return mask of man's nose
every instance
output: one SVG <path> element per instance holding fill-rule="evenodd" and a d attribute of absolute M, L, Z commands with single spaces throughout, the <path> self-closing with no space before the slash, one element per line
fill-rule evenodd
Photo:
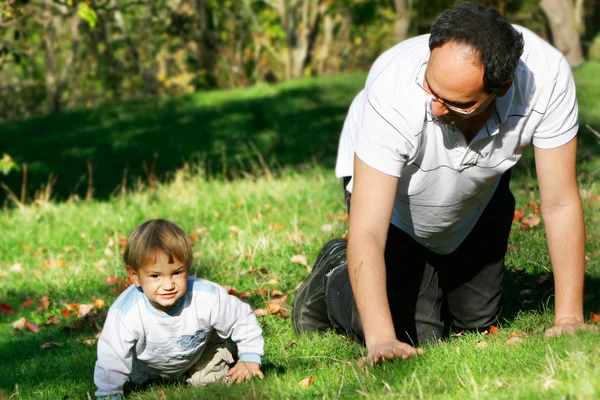
<path fill-rule="evenodd" d="M 437 118 L 438 117 L 443 116 L 449 113 L 449 112 L 448 108 L 438 101 L 432 100 L 431 107 L 431 111 L 433 116 Z"/>

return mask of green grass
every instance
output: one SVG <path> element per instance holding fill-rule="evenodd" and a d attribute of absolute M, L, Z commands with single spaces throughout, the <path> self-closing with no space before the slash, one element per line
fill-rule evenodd
<path fill-rule="evenodd" d="M 60 169 L 59 181 L 78 176 L 76 161 L 85 166 L 86 157 L 93 153 L 95 166 L 96 198 L 87 204 L 73 197 L 68 201 L 41 201 L 21 208 L 5 209 L 0 215 L 0 302 L 12 305 L 14 314 L 0 314 L 0 386 L 6 397 L 18 393 L 13 399 L 85 399 L 96 391 L 92 380 L 96 347 L 85 343 L 96 335 L 91 325 L 68 331 L 78 318 L 61 316 L 66 304 L 106 300 L 106 305 L 96 312 L 99 319 L 118 294 L 104 281 L 111 276 L 125 278 L 119 239 L 145 219 L 161 217 L 174 220 L 189 233 L 196 232 L 194 274 L 255 294 L 247 299 L 254 308 L 264 308 L 269 299 L 255 290 L 276 288 L 292 295 L 298 283 L 307 276 L 307 268 L 289 261 L 293 255 L 304 254 L 311 265 L 322 244 L 347 232 L 347 223 L 336 218 L 346 212 L 340 182 L 334 178 L 332 169 L 339 132 L 348 105 L 365 76 L 358 74 L 234 92 L 218 92 L 164 101 L 114 104 L 1 126 L 3 141 L 12 144 L 6 150 L 17 159 L 40 167 L 40 176 Z M 168 399 L 211 398 L 532 398 L 600 398 L 600 333 L 585 332 L 545 341 L 542 332 L 552 324 L 552 297 L 547 294 L 548 285 L 537 281 L 551 270 L 542 225 L 524 232 L 514 223 L 506 279 L 506 311 L 499 335 L 468 334 L 427 346 L 422 357 L 360 368 L 356 362 L 366 351 L 358 344 L 338 334 L 295 336 L 289 319 L 274 316 L 260 317 L 266 340 L 264 363 L 265 379 L 231 387 L 194 388 L 177 385 L 156 386 L 130 394 L 133 399 L 161 399 L 163 390 Z M 600 166 L 598 141 L 585 127 L 586 123 L 599 128 L 600 64 L 588 64 L 576 71 L 582 120 L 579 174 L 586 215 L 587 243 L 586 288 L 590 294 L 585 303 L 586 317 L 600 312 L 600 208 L 598 179 Z M 126 196 L 110 195 L 121 180 L 123 165 L 147 162 L 158 148 L 161 173 L 170 177 L 151 188 L 130 189 Z M 514 172 L 512 186 L 519 208 L 529 212 L 526 202 L 540 201 L 530 152 Z M 40 333 L 12 330 L 11 323 L 22 317 L 41 326 Z M 48 294 L 52 303 L 47 310 L 21 306 L 22 301 Z M 233 155 L 251 140 L 266 158 L 267 168 L 250 148 L 238 162 Z M 512 332 L 520 331 L 525 342 L 515 345 L 504 344 Z M 214 160 L 182 167 L 185 160 L 193 160 L 193 152 L 204 153 L 203 160 Z M 229 176 L 248 175 L 231 181 L 214 176 L 225 167 Z M 62 198 L 69 197 L 70 182 L 55 191 Z M 59 325 L 42 326 L 52 314 L 60 317 Z M 298 383 L 311 375 L 315 380 L 309 388 L 301 388 Z M 57 341 L 63 346 L 42 350 L 40 344 Z M 223 163 L 218 143 L 225 143 L 228 150 Z M 262 119 L 263 129 L 256 129 L 252 118 Z M 41 146 L 49 151 L 34 159 Z M 484 340 L 487 348 L 475 347 Z M 37 129 L 46 129 L 29 137 Z"/>

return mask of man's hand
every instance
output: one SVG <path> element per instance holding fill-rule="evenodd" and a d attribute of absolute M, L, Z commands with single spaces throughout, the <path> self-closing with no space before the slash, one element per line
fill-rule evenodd
<path fill-rule="evenodd" d="M 228 385 L 235 383 L 239 383 L 247 380 L 251 380 L 255 376 L 259 377 L 260 379 L 264 379 L 264 375 L 260 369 L 260 364 L 254 362 L 250 362 L 238 361 L 236 365 L 229 370 L 225 376 L 229 378 Z"/>
<path fill-rule="evenodd" d="M 362 365 L 366 362 L 379 363 L 377 362 L 398 358 L 405 360 L 413 356 L 424 354 L 422 349 L 416 349 L 408 344 L 395 339 L 388 340 L 367 346 L 368 351 L 368 355 L 360 361 Z"/>
<path fill-rule="evenodd" d="M 576 331 L 581 330 L 593 331 L 597 330 L 597 327 L 580 321 L 573 317 L 568 317 L 566 318 L 562 318 L 556 321 L 553 327 L 546 330 L 545 333 L 545 337 L 548 338 L 565 334 L 574 334 Z"/>

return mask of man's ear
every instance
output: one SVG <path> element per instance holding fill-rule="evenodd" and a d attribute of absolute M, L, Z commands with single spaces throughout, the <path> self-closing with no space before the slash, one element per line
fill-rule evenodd
<path fill-rule="evenodd" d="M 131 267 L 127 266 L 126 270 L 129 277 L 133 283 L 136 287 L 140 287 L 141 286 L 139 280 L 139 278 L 137 274 Z"/>
<path fill-rule="evenodd" d="M 511 79 L 507 81 L 499 87 L 496 93 L 496 97 L 500 98 L 504 96 L 508 91 L 512 85 L 513 84 L 513 80 Z"/>

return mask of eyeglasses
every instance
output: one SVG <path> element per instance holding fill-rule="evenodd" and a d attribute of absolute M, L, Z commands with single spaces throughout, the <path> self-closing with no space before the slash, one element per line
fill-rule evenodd
<path fill-rule="evenodd" d="M 459 115 L 464 116 L 468 116 L 472 114 L 476 111 L 486 106 L 490 103 L 496 93 L 495 89 L 478 107 L 468 110 L 456 107 L 446 103 L 444 100 L 430 93 L 417 81 L 416 82 L 417 84 L 430 99 L 435 102 L 439 103 L 449 110 Z"/>

